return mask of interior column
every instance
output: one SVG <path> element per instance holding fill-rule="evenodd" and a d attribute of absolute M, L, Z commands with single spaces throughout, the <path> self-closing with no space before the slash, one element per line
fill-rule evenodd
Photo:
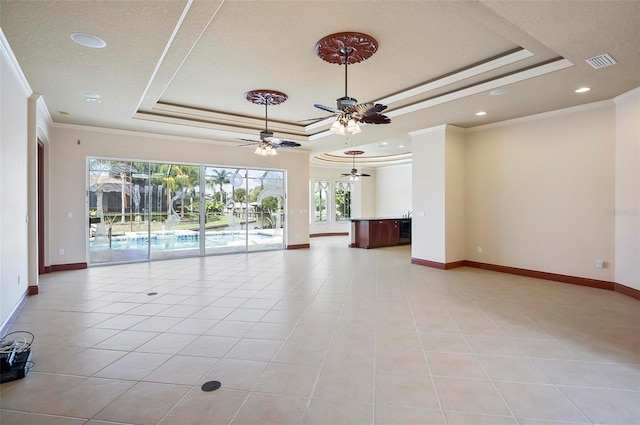
<path fill-rule="evenodd" d="M 412 263 L 445 269 L 460 266 L 465 257 L 466 212 L 465 207 L 465 141 L 462 129 L 451 125 L 442 125 L 410 133 L 413 153 L 412 180 L 412 205 L 413 209 L 412 220 Z"/>

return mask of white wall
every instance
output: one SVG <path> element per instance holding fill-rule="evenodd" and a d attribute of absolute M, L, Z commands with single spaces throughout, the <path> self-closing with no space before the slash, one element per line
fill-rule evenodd
<path fill-rule="evenodd" d="M 355 205 L 352 211 L 352 215 L 357 218 L 372 217 L 378 217 L 379 215 L 376 209 L 377 199 L 376 182 L 378 169 L 368 169 L 362 168 L 359 172 L 370 174 L 372 177 L 360 178 L 358 183 L 359 185 L 358 189 L 354 198 Z"/>
<path fill-rule="evenodd" d="M 613 281 L 614 255 L 614 221 L 611 212 L 614 204 L 615 146 L 615 108 L 613 102 L 607 101 L 480 128 L 467 133 L 467 260 L 608 281 Z M 604 260 L 608 266 L 602 269 L 596 269 L 596 260 Z M 477 253 L 477 247 L 482 247 L 482 253 Z"/>
<path fill-rule="evenodd" d="M 616 107 L 616 115 L 615 198 L 615 207 L 609 212 L 614 216 L 615 224 L 615 282 L 640 290 L 640 88 L 615 99 Z"/>
<path fill-rule="evenodd" d="M 376 203 L 375 204 L 375 216 L 380 217 L 401 217 L 412 209 L 412 168 L 411 164 L 404 164 L 395 166 L 381 167 L 376 169 L 375 182 Z"/>
<path fill-rule="evenodd" d="M 86 127 L 64 125 L 53 127 L 51 134 L 50 157 L 50 171 L 52 178 L 49 194 L 50 210 L 49 223 L 50 233 L 49 256 L 52 265 L 82 263 L 86 262 L 87 225 L 86 188 L 86 159 L 91 156 L 140 160 L 165 161 L 199 164 L 280 169 L 287 171 L 287 189 L 286 246 L 309 244 L 308 215 L 308 185 L 309 175 L 308 154 L 304 151 L 281 151 L 277 157 L 262 157 L 254 154 L 251 149 L 200 142 L 190 139 L 120 131 L 104 130 Z M 59 255 L 59 249 L 64 249 L 64 255 Z"/>
<path fill-rule="evenodd" d="M 1 31 L 0 33 L 0 201 L 0 337 L 7 320 L 26 293 L 28 280 L 28 225 L 26 221 L 28 210 L 28 164 L 27 160 L 28 140 L 28 98 L 32 93 L 21 76 L 21 72 L 15 65 L 12 54 Z"/>
<path fill-rule="evenodd" d="M 445 154 L 445 206 L 445 263 L 457 262 L 466 259 L 466 161 L 466 144 L 465 135 L 462 128 L 447 125 L 446 129 Z"/>
<path fill-rule="evenodd" d="M 465 135 L 463 129 L 449 125 L 442 125 L 412 133 L 413 159 L 412 175 L 413 181 L 412 201 L 414 210 L 412 214 L 412 258 L 438 263 L 442 266 L 465 259 L 466 214 L 465 185 Z"/>
<path fill-rule="evenodd" d="M 446 260 L 445 245 L 445 160 L 446 124 L 412 133 L 413 158 L 412 177 L 413 182 L 412 201 L 413 208 L 412 227 L 412 258 L 421 259 L 444 264 Z"/>

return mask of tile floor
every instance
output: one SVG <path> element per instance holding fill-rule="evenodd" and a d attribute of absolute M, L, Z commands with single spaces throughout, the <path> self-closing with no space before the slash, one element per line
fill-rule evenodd
<path fill-rule="evenodd" d="M 39 295 L 30 298 L 11 329 L 34 332 L 33 358 L 35 365 L 25 379 L 0 385 L 0 424 L 11 424 L 261 424 L 458 424 L 483 425 L 640 424 L 640 302 L 619 293 L 468 268 L 443 271 L 410 264 L 410 246 L 369 250 L 349 249 L 345 237 L 312 238 L 310 250 L 277 251 L 101 267 L 42 275 Z M 220 380 L 222 389 L 204 393 L 200 386 L 208 380 Z"/>

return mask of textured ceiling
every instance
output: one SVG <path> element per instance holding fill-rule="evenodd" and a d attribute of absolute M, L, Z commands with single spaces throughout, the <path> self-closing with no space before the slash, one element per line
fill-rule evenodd
<path fill-rule="evenodd" d="M 55 122 L 144 131 L 201 138 L 217 143 L 240 143 L 237 138 L 254 138 L 264 127 L 264 108 L 246 101 L 244 92 L 259 89 L 277 90 L 288 94 L 287 102 L 269 108 L 269 128 L 278 136 L 300 142 L 315 163 L 334 164 L 345 159 L 342 151 L 358 147 L 366 152 L 357 162 L 374 166 L 401 162 L 410 159 L 410 132 L 446 123 L 465 128 L 611 98 L 640 86 L 640 2 L 636 1 L 262 1 L 235 0 L 171 1 L 60 1 L 0 0 L 0 26 L 34 92 L 42 94 Z M 368 60 L 349 66 L 348 95 L 362 102 L 377 101 L 387 104 L 391 125 L 364 125 L 362 133 L 350 137 L 331 135 L 327 130 L 333 120 L 299 121 L 329 115 L 313 106 L 317 102 L 334 108 L 335 99 L 344 95 L 344 67 L 325 62 L 314 54 L 315 43 L 328 34 L 355 30 L 376 38 L 379 50 Z M 88 32 L 108 42 L 104 49 L 89 49 L 71 41 L 71 32 Z M 607 52 L 619 63 L 596 71 L 584 60 Z M 102 103 L 86 103 L 82 92 L 100 93 Z M 499 87 L 508 90 L 504 96 L 490 96 L 489 92 Z M 593 88 L 586 94 L 573 93 L 580 85 Z M 474 116 L 480 109 L 488 113 L 482 117 Z"/>

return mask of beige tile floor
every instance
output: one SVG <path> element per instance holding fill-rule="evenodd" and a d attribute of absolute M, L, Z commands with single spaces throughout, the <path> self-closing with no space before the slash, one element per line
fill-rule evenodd
<path fill-rule="evenodd" d="M 410 264 L 409 246 L 369 250 L 347 248 L 345 237 L 312 238 L 310 250 L 278 251 L 98 267 L 41 276 L 40 294 L 30 298 L 11 329 L 34 332 L 33 358 L 35 365 L 25 379 L 0 385 L 0 424 L 263 424 L 460 424 L 483 425 L 640 424 L 640 302 L 615 292 L 466 268 L 444 271 Z M 203 393 L 201 384 L 210 380 L 220 380 L 222 389 Z"/>

